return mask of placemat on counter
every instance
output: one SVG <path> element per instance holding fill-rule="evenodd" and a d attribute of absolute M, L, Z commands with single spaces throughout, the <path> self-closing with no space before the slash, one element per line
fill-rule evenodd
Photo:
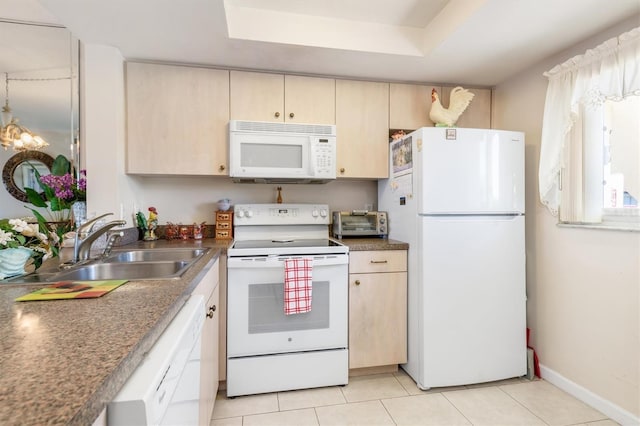
<path fill-rule="evenodd" d="M 15 301 L 33 301 L 48 300 L 71 299 L 96 298 L 103 296 L 129 280 L 104 280 L 102 281 L 61 281 L 50 285 L 22 296 L 15 299 Z"/>

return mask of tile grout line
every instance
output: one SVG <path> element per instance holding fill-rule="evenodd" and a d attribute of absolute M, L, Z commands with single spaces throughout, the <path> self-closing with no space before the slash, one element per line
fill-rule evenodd
<path fill-rule="evenodd" d="M 546 421 L 537 415 L 533 412 L 527 407 L 508 393 L 501 388 L 501 386 L 496 386 L 498 389 L 518 404 L 537 418 L 541 420 L 544 424 L 550 426 Z"/>
<path fill-rule="evenodd" d="M 393 423 L 393 424 L 397 426 L 398 424 L 393 416 L 389 411 L 382 399 L 378 399 L 379 402 Z M 392 373 L 392 376 L 404 391 L 407 395 L 402 396 L 403 398 L 410 397 L 412 396 L 400 381 L 396 375 Z"/>
<path fill-rule="evenodd" d="M 473 422 L 468 418 L 465 415 L 446 395 L 446 392 L 440 392 L 440 393 L 454 408 L 462 416 L 469 424 L 473 426 Z"/>

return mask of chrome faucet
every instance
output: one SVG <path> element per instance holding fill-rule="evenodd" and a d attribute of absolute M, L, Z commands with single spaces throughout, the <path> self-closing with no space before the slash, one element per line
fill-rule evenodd
<path fill-rule="evenodd" d="M 95 230 L 94 227 L 99 220 L 105 217 L 114 214 L 112 213 L 106 213 L 90 220 L 80 225 L 76 231 L 73 262 L 74 263 L 88 260 L 92 244 L 101 236 L 106 233 L 111 229 L 117 226 L 122 226 L 126 224 L 126 220 L 116 220 L 109 222 Z"/>

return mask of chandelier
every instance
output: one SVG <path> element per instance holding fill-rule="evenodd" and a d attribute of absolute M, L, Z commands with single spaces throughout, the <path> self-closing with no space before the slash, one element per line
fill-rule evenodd
<path fill-rule="evenodd" d="M 2 109 L 2 127 L 0 130 L 0 144 L 6 151 L 10 146 L 16 151 L 38 150 L 49 145 L 41 136 L 35 134 L 27 128 L 19 124 L 17 118 L 13 117 L 11 109 L 9 105 L 9 75 L 5 72 L 6 82 L 6 98 L 4 107 Z"/>

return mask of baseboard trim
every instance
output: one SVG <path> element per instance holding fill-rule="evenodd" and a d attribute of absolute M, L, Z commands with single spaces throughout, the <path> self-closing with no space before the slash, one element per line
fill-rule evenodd
<path fill-rule="evenodd" d="M 611 402 L 601 397 L 589 390 L 568 379 L 555 371 L 541 364 L 540 365 L 540 372 L 543 379 L 568 393 L 578 399 L 601 412 L 613 420 L 624 426 L 636 426 L 640 425 L 640 418 Z"/>

